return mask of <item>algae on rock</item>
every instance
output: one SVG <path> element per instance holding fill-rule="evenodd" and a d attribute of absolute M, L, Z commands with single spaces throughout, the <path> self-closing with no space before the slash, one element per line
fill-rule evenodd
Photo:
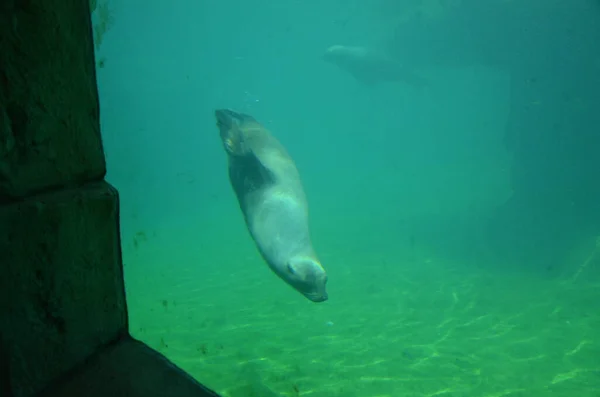
<path fill-rule="evenodd" d="M 114 14 L 109 4 L 109 0 L 90 0 L 90 12 L 92 13 L 93 21 L 93 34 L 95 50 L 98 51 L 103 41 L 105 35 L 114 23 Z M 105 62 L 105 58 L 99 58 L 96 63 L 97 68 L 102 68 Z"/>

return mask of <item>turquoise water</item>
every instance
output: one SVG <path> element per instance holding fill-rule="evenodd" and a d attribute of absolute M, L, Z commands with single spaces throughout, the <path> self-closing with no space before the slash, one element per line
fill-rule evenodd
<path fill-rule="evenodd" d="M 223 396 L 467 397 L 592 396 L 600 395 L 600 306 L 600 230 L 597 213 L 554 221 L 549 216 L 562 211 L 538 209 L 551 198 L 506 210 L 515 196 L 514 170 L 522 161 L 507 142 L 507 128 L 514 119 L 514 73 L 506 67 L 483 62 L 414 65 L 427 84 L 422 88 L 401 82 L 369 86 L 320 58 L 328 47 L 337 43 L 382 48 L 403 20 L 442 20 L 464 2 L 303 2 L 288 0 L 275 2 L 191 1 L 176 2 L 98 0 L 94 13 L 103 134 L 109 170 L 106 178 L 120 190 L 122 203 L 121 224 L 131 332 Z M 284 144 L 299 167 L 309 201 L 313 244 L 329 275 L 329 302 L 313 304 L 272 275 L 253 245 L 227 178 L 226 161 L 212 112 L 222 106 L 252 114 Z M 515 233 L 495 219 L 523 219 L 534 212 L 549 234 L 542 234 L 534 228 Z M 526 100 L 533 113 L 550 101 L 542 91 Z M 579 97 L 569 107 L 592 108 L 590 98 Z"/>

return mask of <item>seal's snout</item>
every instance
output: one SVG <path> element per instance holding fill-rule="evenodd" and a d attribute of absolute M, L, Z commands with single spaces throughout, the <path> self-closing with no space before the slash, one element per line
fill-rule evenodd
<path fill-rule="evenodd" d="M 333 62 L 336 56 L 336 48 L 333 48 L 336 46 L 328 48 L 324 53 L 323 52 L 322 58 L 324 61 L 329 62 Z"/>
<path fill-rule="evenodd" d="M 328 279 L 327 275 L 321 265 L 319 264 L 318 268 L 317 268 L 314 280 L 310 283 L 311 289 L 304 292 L 305 297 L 313 302 L 317 303 L 324 302 L 328 300 L 328 294 L 326 288 L 326 286 Z"/>
<path fill-rule="evenodd" d="M 345 47 L 341 45 L 334 45 L 330 47 L 329 47 L 322 56 L 322 58 L 326 61 L 331 62 L 335 62 L 339 60 L 341 58 L 343 58 L 347 51 L 346 47 Z"/>
<path fill-rule="evenodd" d="M 322 293 L 324 294 L 312 295 L 306 295 L 307 298 L 313 302 L 317 303 L 324 302 L 328 300 L 328 294 L 326 293 Z"/>
<path fill-rule="evenodd" d="M 309 256 L 298 256 L 290 259 L 287 263 L 287 271 L 280 273 L 281 277 L 309 300 L 313 302 L 323 302 L 328 299 L 328 295 L 326 291 L 326 286 L 328 279 L 326 272 L 318 260 Z"/>

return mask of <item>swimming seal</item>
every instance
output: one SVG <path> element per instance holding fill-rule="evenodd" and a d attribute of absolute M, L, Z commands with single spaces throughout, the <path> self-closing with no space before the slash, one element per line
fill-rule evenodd
<path fill-rule="evenodd" d="M 326 290 L 327 274 L 315 254 L 309 233 L 307 201 L 295 163 L 281 144 L 269 131 L 251 116 L 226 109 L 217 109 L 215 113 L 217 125 L 228 160 L 228 167 L 230 183 L 236 195 L 248 229 L 263 258 L 273 272 L 291 286 L 313 302 L 322 302 L 328 299 Z"/>
<path fill-rule="evenodd" d="M 356 80 L 366 85 L 375 85 L 380 83 L 393 82 L 402 82 L 418 88 L 422 88 L 428 85 L 425 79 L 412 71 L 399 62 L 388 57 L 384 54 L 362 47 L 356 47 L 339 45 L 335 45 L 328 48 L 323 56 L 324 60 L 335 65 L 351 74 Z"/>

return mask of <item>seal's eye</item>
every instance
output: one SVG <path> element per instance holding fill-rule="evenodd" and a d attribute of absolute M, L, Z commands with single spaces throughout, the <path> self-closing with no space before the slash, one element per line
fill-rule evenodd
<path fill-rule="evenodd" d="M 288 262 L 287 267 L 288 271 L 292 274 L 295 275 L 296 273 L 296 271 L 293 266 L 289 263 Z"/>

